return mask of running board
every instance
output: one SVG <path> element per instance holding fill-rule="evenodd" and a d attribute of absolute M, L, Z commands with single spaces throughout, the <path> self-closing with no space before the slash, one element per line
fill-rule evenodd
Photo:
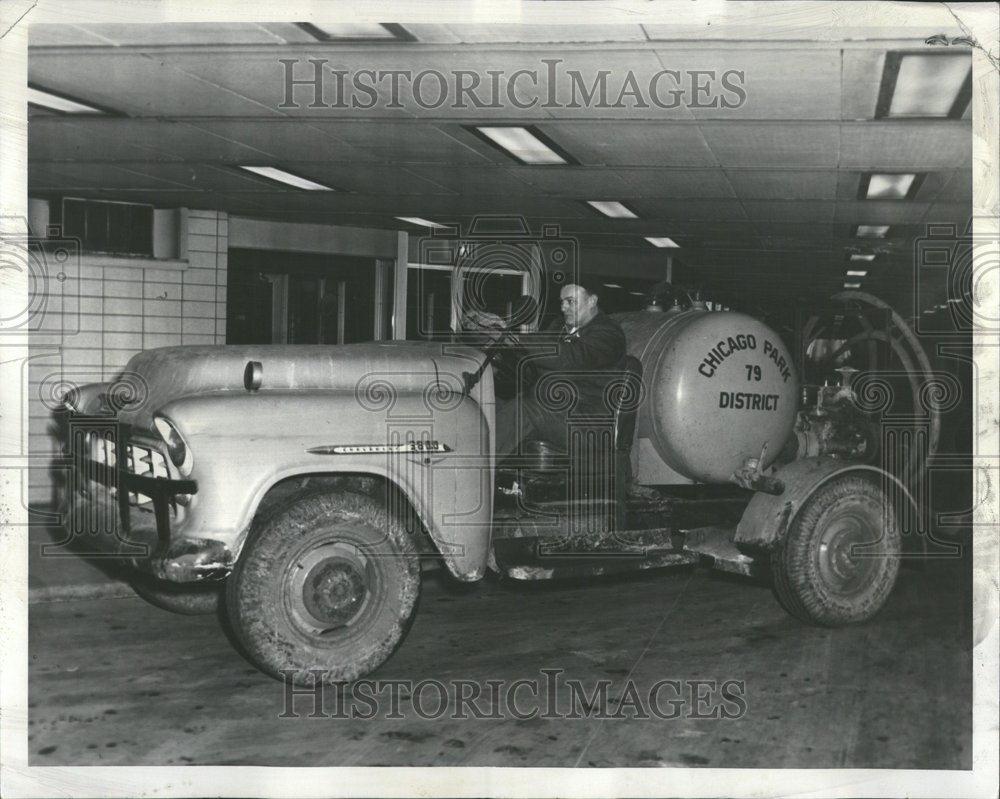
<path fill-rule="evenodd" d="M 665 528 L 617 533 L 610 531 L 567 539 L 529 536 L 493 539 L 493 548 L 499 570 L 514 579 L 531 581 L 602 575 L 673 566 L 696 564 L 708 557 L 714 569 L 747 576 L 755 576 L 754 559 L 739 551 L 733 541 L 734 527 L 703 527 L 679 532 Z"/>
<path fill-rule="evenodd" d="M 523 580 L 540 580 L 594 576 L 697 563 L 700 557 L 697 553 L 683 551 L 671 530 L 665 528 L 653 530 L 616 532 L 610 531 L 567 539 L 548 537 L 515 537 L 493 539 L 494 555 L 501 571 L 514 579 Z"/>
<path fill-rule="evenodd" d="M 698 557 L 684 552 L 666 552 L 639 558 L 610 558 L 602 559 L 591 557 L 585 561 L 554 563 L 550 566 L 538 565 L 523 565 L 504 568 L 504 573 L 510 578 L 522 581 L 533 581 L 601 576 L 675 566 L 690 565 L 697 562 Z"/>

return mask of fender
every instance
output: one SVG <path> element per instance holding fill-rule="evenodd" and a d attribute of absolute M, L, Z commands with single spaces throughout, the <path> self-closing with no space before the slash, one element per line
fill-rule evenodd
<path fill-rule="evenodd" d="M 858 473 L 876 476 L 894 483 L 916 512 L 917 504 L 903 483 L 893 475 L 880 468 L 821 456 L 795 460 L 778 468 L 773 476 L 784 482 L 785 489 L 780 496 L 757 492 L 749 502 L 736 528 L 734 543 L 741 548 L 764 550 L 770 549 L 779 544 L 805 503 L 821 486 L 838 476 L 851 473 Z"/>
<path fill-rule="evenodd" d="M 192 477 L 200 487 L 185 526 L 172 535 L 223 541 L 238 557 L 260 502 L 273 485 L 287 478 L 307 474 L 366 473 L 386 479 L 403 493 L 429 534 L 450 572 L 461 581 L 474 581 L 484 576 L 490 537 L 492 509 L 492 459 L 488 417 L 473 398 L 456 395 L 429 406 L 424 392 L 399 392 L 390 412 L 360 408 L 354 392 L 281 390 L 254 394 L 226 392 L 182 398 L 169 402 L 159 411 L 176 425 L 193 455 Z M 388 441 L 406 441 L 409 437 L 433 439 L 447 445 L 447 451 L 390 453 L 353 451 L 361 445 L 384 445 Z M 334 446 L 352 447 L 348 452 L 332 452 Z"/>

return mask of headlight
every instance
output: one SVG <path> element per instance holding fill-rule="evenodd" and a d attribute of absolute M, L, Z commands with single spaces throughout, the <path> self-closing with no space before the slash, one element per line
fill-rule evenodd
<path fill-rule="evenodd" d="M 62 404 L 64 409 L 76 414 L 82 414 L 80 392 L 74 388 L 66 391 L 62 397 Z"/>
<path fill-rule="evenodd" d="M 193 465 L 193 457 L 191 453 L 179 432 L 169 420 L 161 416 L 156 416 L 153 421 L 155 427 L 167 446 L 168 454 L 172 462 L 185 477 L 190 475 Z"/>

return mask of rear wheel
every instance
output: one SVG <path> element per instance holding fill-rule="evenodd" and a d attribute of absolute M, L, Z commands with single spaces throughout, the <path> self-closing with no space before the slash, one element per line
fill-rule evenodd
<path fill-rule="evenodd" d="M 837 478 L 822 486 L 808 499 L 783 540 L 772 554 L 772 570 L 776 595 L 784 608 L 792 615 L 806 622 L 827 626 L 837 626 L 866 621 L 876 614 L 885 603 L 898 575 L 901 540 L 891 503 L 879 487 L 866 478 L 848 475 Z"/>
<path fill-rule="evenodd" d="M 254 664 L 276 677 L 285 677 L 289 669 L 295 682 L 305 684 L 351 681 L 375 669 L 391 655 L 407 631 L 419 592 L 420 568 L 413 544 L 402 525 L 368 497 L 350 492 L 326 492 L 298 498 L 261 521 L 251 533 L 237 567 L 227 584 L 227 610 L 235 632 Z"/>

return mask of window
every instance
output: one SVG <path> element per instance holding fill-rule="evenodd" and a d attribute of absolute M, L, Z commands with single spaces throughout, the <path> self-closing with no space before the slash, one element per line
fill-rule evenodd
<path fill-rule="evenodd" d="M 153 225 L 153 207 L 149 205 L 110 201 L 63 198 L 61 205 L 62 236 L 80 239 L 83 252 L 106 253 L 153 257 L 152 231 Z"/>
<path fill-rule="evenodd" d="M 480 268 L 468 266 L 458 272 L 451 266 L 411 263 L 408 270 L 407 289 L 407 339 L 427 340 L 448 339 L 459 329 L 461 314 L 472 309 L 493 313 L 503 317 L 510 317 L 517 303 L 522 296 L 531 294 L 531 279 L 527 272 L 515 269 Z"/>

